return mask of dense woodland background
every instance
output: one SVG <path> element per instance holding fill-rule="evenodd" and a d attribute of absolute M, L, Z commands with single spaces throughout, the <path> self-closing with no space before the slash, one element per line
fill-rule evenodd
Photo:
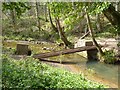
<path fill-rule="evenodd" d="M 45 2 L 6 2 L 8 3 L 3 3 L 3 27 L 2 25 L 4 39 L 10 39 L 34 41 L 37 40 L 43 40 L 52 42 L 56 43 L 63 42 L 67 48 L 74 48 L 74 45 L 79 38 L 82 39 L 87 37 L 92 39 L 97 48 L 100 53 L 101 56 L 105 55 L 95 39 L 95 37 L 102 38 L 115 38 L 117 41 L 119 38 L 119 34 L 120 28 L 119 30 L 120 19 L 119 21 L 120 15 L 120 6 L 119 2 L 113 2 L 115 3 L 107 2 L 86 2 L 88 3 L 82 2 Z"/>
<path fill-rule="evenodd" d="M 9 40 L 21 41 L 19 40 L 33 42 L 36 44 L 39 44 L 39 41 L 44 41 L 56 44 L 58 46 L 64 45 L 65 50 L 66 49 L 73 49 L 78 40 L 92 40 L 94 44 L 99 52 L 100 56 L 106 63 L 110 63 L 114 64 L 116 62 L 120 61 L 119 56 L 120 58 L 120 48 L 119 50 L 120 42 L 120 2 L 3 2 L 2 5 L 2 38 L 3 42 Z M 23 81 L 21 82 L 25 83 L 23 85 L 20 83 L 15 86 L 14 84 L 20 80 L 21 80 L 19 74 L 17 73 L 15 73 L 20 71 L 15 67 L 12 66 L 24 64 L 23 65 L 25 65 L 25 67 L 27 62 L 30 65 L 37 65 L 39 67 L 49 71 L 50 69 L 50 73 L 54 76 L 59 74 L 59 72 L 55 73 L 55 70 L 52 74 L 52 69 L 50 68 L 49 70 L 49 66 L 45 66 L 40 63 L 39 65 L 38 61 L 36 61 L 32 64 L 29 63 L 32 62 L 28 60 L 26 63 L 24 61 L 16 62 L 12 61 L 8 61 L 9 59 L 8 55 L 3 55 L 4 62 L 4 70 L 5 72 L 5 68 L 9 68 L 12 70 L 13 67 L 16 71 L 16 72 L 12 73 L 17 75 L 11 79 L 13 79 L 13 82 L 18 76 L 19 80 L 12 83 L 6 82 L 12 75 L 11 73 L 8 77 L 8 78 L 3 81 L 3 87 L 22 87 L 26 84 L 30 87 L 34 86 L 35 87 L 57 88 L 57 87 L 61 88 L 62 87 L 73 87 L 90 88 L 90 87 L 101 88 L 104 86 L 102 85 L 92 84 L 89 86 L 90 84 L 86 79 L 82 78 L 81 79 L 86 81 L 86 87 L 82 84 L 74 83 L 72 86 L 72 81 L 71 80 L 74 76 L 69 77 L 68 81 L 65 81 L 65 84 L 59 83 L 58 83 L 54 85 L 55 80 L 54 78 L 54 82 L 48 82 L 54 77 L 49 77 L 48 80 L 44 79 L 49 83 L 45 83 L 44 80 L 41 84 L 36 81 L 35 82 L 35 78 L 33 78 L 34 83 L 30 82 L 29 78 L 27 78 L 28 82 L 33 84 L 31 85 Z M 107 51 L 102 50 L 100 46 L 97 41 L 99 39 L 115 39 L 117 43 L 118 50 L 115 53 L 113 50 Z M 27 67 L 28 70 L 35 70 L 38 74 L 35 75 L 37 79 L 40 78 L 38 71 L 37 71 L 34 66 L 33 68 Z M 29 75 L 27 71 L 25 71 L 26 76 L 21 76 L 24 78 Z M 41 74 L 41 75 L 42 79 L 48 77 Z M 67 72 L 63 74 L 66 75 L 73 75 Z M 5 75 L 4 79 L 8 73 L 7 71 L 2 75 Z M 22 73 L 24 72 L 25 68 L 19 67 L 19 69 L 24 69 Z M 59 81 L 61 80 L 58 76 L 56 79 Z M 66 82 L 70 82 L 71 83 L 67 86 Z M 60 77 L 64 77 L 61 73 Z M 54 51 L 54 48 L 52 48 L 52 51 Z M 64 82 L 64 80 L 61 81 Z M 73 80 L 74 81 L 77 79 Z"/>

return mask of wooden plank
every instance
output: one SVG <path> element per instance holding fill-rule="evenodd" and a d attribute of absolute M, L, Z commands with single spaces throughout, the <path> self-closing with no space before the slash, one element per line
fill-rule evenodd
<path fill-rule="evenodd" d="M 85 51 L 93 49 L 96 49 L 96 46 L 84 46 L 82 47 L 75 48 L 73 49 L 69 49 L 58 51 L 50 52 L 37 54 L 33 55 L 33 57 L 38 59 L 43 58 L 51 57 L 65 54 L 69 54 L 77 52 Z"/>

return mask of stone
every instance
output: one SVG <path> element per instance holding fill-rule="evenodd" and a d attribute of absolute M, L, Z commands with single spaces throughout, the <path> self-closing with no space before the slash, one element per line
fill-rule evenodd
<path fill-rule="evenodd" d="M 16 54 L 19 55 L 31 55 L 31 51 L 28 47 L 28 44 L 18 43 L 16 49 Z"/>

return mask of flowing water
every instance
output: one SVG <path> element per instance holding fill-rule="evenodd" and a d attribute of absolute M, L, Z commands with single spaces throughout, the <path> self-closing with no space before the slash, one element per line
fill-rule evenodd
<path fill-rule="evenodd" d="M 85 74 L 89 75 L 89 78 L 99 77 L 98 78 L 108 82 L 112 83 L 116 85 L 118 84 L 118 65 L 113 65 L 101 63 L 97 61 L 87 61 L 87 59 L 77 54 L 71 54 L 67 55 L 61 56 L 50 58 L 52 61 L 52 59 L 56 60 L 60 60 L 62 63 L 62 61 L 66 62 L 64 61 L 69 62 L 73 62 L 69 64 L 71 64 L 74 65 L 77 70 L 79 68 L 81 72 L 83 72 Z M 70 69 L 72 69 L 71 67 Z"/>
<path fill-rule="evenodd" d="M 119 65 L 114 65 L 106 64 L 95 61 L 89 61 L 88 63 L 87 59 L 82 56 L 81 56 L 76 53 L 72 54 L 71 54 L 56 56 L 57 57 L 46 58 L 49 60 L 59 61 L 62 62 L 67 62 L 64 64 L 68 65 L 65 69 L 72 71 L 73 69 L 73 71 L 77 70 L 78 73 L 81 72 L 87 75 L 89 75 L 89 78 L 92 77 L 94 78 L 97 77 L 100 79 L 110 82 L 116 85 L 118 84 L 118 69 Z M 43 43 L 45 44 L 38 44 L 40 45 L 33 44 L 29 44 L 29 45 L 32 50 L 32 52 L 40 53 L 43 52 L 49 52 L 51 51 L 43 50 L 42 49 L 43 47 L 47 47 L 51 48 L 56 46 L 53 44 L 47 43 Z M 15 48 L 16 47 L 16 43 L 18 42 L 3 42 L 4 46 L 7 47 Z M 74 66 L 74 69 L 71 67 Z"/>

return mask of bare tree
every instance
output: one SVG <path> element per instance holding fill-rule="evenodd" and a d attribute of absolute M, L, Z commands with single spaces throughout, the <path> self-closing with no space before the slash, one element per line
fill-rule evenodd
<path fill-rule="evenodd" d="M 45 19 L 46 23 L 48 21 L 47 16 L 47 8 L 48 8 L 46 3 L 45 2 L 44 9 Z"/>
<path fill-rule="evenodd" d="M 58 32 L 58 31 L 55 25 L 54 25 L 52 20 L 50 8 L 48 8 L 48 12 L 49 18 L 51 25 L 52 29 L 56 32 Z"/>
<path fill-rule="evenodd" d="M 31 8 L 29 11 L 29 16 L 34 16 L 35 14 L 35 3 L 33 2 L 28 2 L 28 5 L 32 7 Z"/>
<path fill-rule="evenodd" d="M 87 11 L 86 10 L 85 8 L 87 22 L 89 31 L 94 44 L 95 44 L 95 45 L 101 56 L 105 55 L 104 54 L 104 53 L 99 45 L 95 39 L 93 31 L 91 24 L 90 17 Z M 87 7 L 87 9 L 88 9 L 88 8 Z"/>
<path fill-rule="evenodd" d="M 69 47 L 70 48 L 74 48 L 73 44 L 67 40 L 67 39 L 62 28 L 60 24 L 59 18 L 57 18 L 59 17 L 55 18 L 58 30 L 59 34 L 60 37 L 63 42 L 64 42 L 65 46 Z"/>
<path fill-rule="evenodd" d="M 17 21 L 15 9 L 14 9 L 10 11 L 12 20 L 13 25 L 15 32 L 17 27 L 17 23 L 16 19 Z"/>
<path fill-rule="evenodd" d="M 36 2 L 36 8 L 37 20 L 37 25 L 39 29 L 39 32 L 41 30 L 41 26 L 40 19 L 40 2 Z"/>
<path fill-rule="evenodd" d="M 100 32 L 102 29 L 101 21 L 99 12 L 97 15 L 96 13 L 96 20 L 97 32 Z"/>

